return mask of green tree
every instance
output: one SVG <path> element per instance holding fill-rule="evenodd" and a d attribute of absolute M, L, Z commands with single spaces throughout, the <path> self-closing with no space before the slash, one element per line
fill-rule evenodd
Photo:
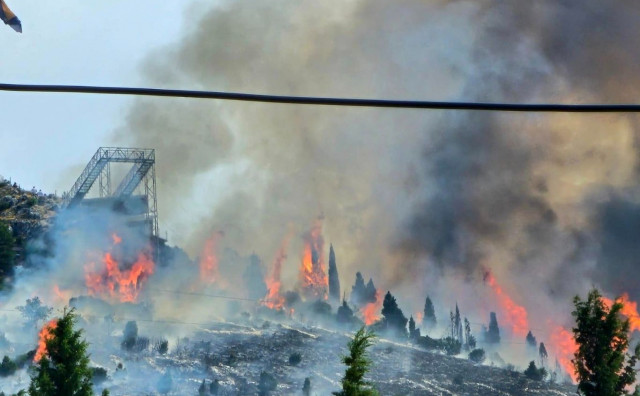
<path fill-rule="evenodd" d="M 4 223 L 0 223 L 0 289 L 1 291 L 5 279 L 13 274 L 13 264 L 15 255 L 13 249 L 15 241 L 9 227 Z"/>
<path fill-rule="evenodd" d="M 69 310 L 65 309 L 63 315 L 57 322 L 56 328 L 50 328 L 51 337 L 45 339 L 46 353 L 34 367 L 34 371 L 29 388 L 29 396 L 52 396 L 56 395 L 75 396 L 93 396 L 91 377 L 92 373 L 89 367 L 89 356 L 87 352 L 88 343 L 82 337 L 82 330 L 74 330 L 74 326 L 77 319 L 74 309 Z"/>
<path fill-rule="evenodd" d="M 342 391 L 334 392 L 333 395 L 342 396 L 377 396 L 378 392 L 372 388 L 371 384 L 364 380 L 364 376 L 369 370 L 372 363 L 368 356 L 367 349 L 373 344 L 376 334 L 366 331 L 363 326 L 355 335 L 353 339 L 348 343 L 349 355 L 343 356 L 342 361 L 347 367 L 345 374 L 342 380 Z"/>
<path fill-rule="evenodd" d="M 311 382 L 309 377 L 306 377 L 304 381 L 303 387 L 302 390 L 304 396 L 310 396 L 311 394 Z"/>
<path fill-rule="evenodd" d="M 329 297 L 333 302 L 338 303 L 340 302 L 340 285 L 335 254 L 332 244 L 330 245 L 329 264 L 328 274 L 329 292 Z"/>
<path fill-rule="evenodd" d="M 398 306 L 396 299 L 388 291 L 384 298 L 383 305 L 381 312 L 384 318 L 385 327 L 392 332 L 396 337 L 407 338 L 407 331 L 406 329 L 408 320 L 404 315 L 402 311 Z"/>
<path fill-rule="evenodd" d="M 636 378 L 635 366 L 640 354 L 640 345 L 636 346 L 632 354 L 626 353 L 629 346 L 628 334 L 629 330 L 629 319 L 623 320 L 620 313 L 625 305 L 618 299 L 609 308 L 604 302 L 598 290 L 594 289 L 589 292 L 586 300 L 582 300 L 578 295 L 574 299 L 575 309 L 572 313 L 577 325 L 573 328 L 574 335 L 578 348 L 572 361 L 578 378 L 578 388 L 581 393 L 588 396 L 615 396 L 628 394 L 625 389 L 634 383 Z M 636 395 L 640 393 L 636 386 Z"/>
<path fill-rule="evenodd" d="M 530 379 L 533 380 L 538 381 L 542 381 L 547 375 L 547 371 L 543 368 L 537 368 L 534 361 L 530 361 L 528 368 L 524 371 L 525 376 Z"/>

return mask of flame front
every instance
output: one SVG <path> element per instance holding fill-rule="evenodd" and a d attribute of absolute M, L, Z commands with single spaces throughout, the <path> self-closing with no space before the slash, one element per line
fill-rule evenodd
<path fill-rule="evenodd" d="M 140 252 L 136 260 L 128 270 L 121 270 L 118 262 L 113 256 L 112 252 L 106 252 L 101 259 L 103 265 L 103 269 L 97 271 L 95 261 L 85 267 L 85 280 L 86 286 L 90 295 L 106 295 L 117 299 L 121 302 L 134 302 L 136 301 L 144 283 L 154 271 L 155 265 L 148 252 Z M 114 238 L 114 246 L 120 243 L 121 239 Z"/>
<path fill-rule="evenodd" d="M 309 232 L 304 236 L 304 247 L 302 261 L 300 268 L 300 278 L 303 294 L 308 298 L 320 298 L 327 299 L 328 278 L 326 272 L 324 260 L 324 241 L 322 235 L 322 219 L 318 218 Z"/>
<path fill-rule="evenodd" d="M 514 334 L 521 337 L 525 337 L 529 329 L 527 312 L 525 308 L 515 303 L 511 297 L 507 294 L 504 291 L 497 283 L 490 271 L 485 274 L 485 281 L 493 290 L 498 300 L 502 315 L 501 321 L 509 326 Z"/>
<path fill-rule="evenodd" d="M 561 326 L 555 326 L 551 334 L 550 341 L 551 352 L 557 357 L 558 362 L 565 372 L 567 373 L 575 383 L 577 379 L 575 372 L 574 367 L 571 361 L 578 347 L 573 335 L 570 331 Z"/>
<path fill-rule="evenodd" d="M 219 241 L 223 234 L 220 232 L 216 232 L 206 241 L 202 252 L 199 265 L 200 267 L 200 280 L 206 284 L 214 284 L 220 280 L 219 263 L 217 252 Z"/>
<path fill-rule="evenodd" d="M 284 239 L 274 261 L 271 274 L 265 280 L 268 291 L 263 303 L 266 306 L 271 309 L 282 309 L 285 301 L 284 297 L 280 294 L 282 265 L 286 257 L 286 253 L 288 245 L 288 238 Z"/>
<path fill-rule="evenodd" d="M 57 320 L 53 319 L 43 326 L 39 333 L 38 346 L 34 358 L 34 362 L 39 362 L 46 353 L 47 355 L 47 350 L 46 341 L 53 337 L 52 331 L 56 329 L 57 325 Z"/>
<path fill-rule="evenodd" d="M 361 309 L 362 316 L 364 321 L 367 326 L 371 325 L 380 319 L 379 313 L 381 309 L 383 302 L 381 296 L 380 291 L 377 290 L 375 295 L 376 301 L 367 304 L 363 307 Z"/>
<path fill-rule="evenodd" d="M 622 302 L 623 306 L 621 313 L 622 315 L 628 318 L 630 326 L 630 331 L 640 331 L 640 315 L 637 309 L 637 303 L 630 300 L 628 295 L 629 294 L 625 293 L 615 301 Z M 608 298 L 603 297 L 603 301 L 609 308 L 613 305 L 614 301 Z"/>

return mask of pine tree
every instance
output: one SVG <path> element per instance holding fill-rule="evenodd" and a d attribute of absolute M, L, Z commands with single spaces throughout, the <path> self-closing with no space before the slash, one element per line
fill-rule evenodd
<path fill-rule="evenodd" d="M 378 392 L 373 389 L 370 383 L 364 380 L 364 377 L 371 367 L 372 363 L 368 356 L 367 349 L 372 345 L 375 338 L 375 333 L 367 332 L 363 326 L 355 335 L 353 340 L 348 343 L 349 355 L 342 358 L 343 363 L 347 366 L 342 382 L 342 391 L 337 392 L 333 392 L 333 395 L 342 396 L 377 396 Z"/>
<path fill-rule="evenodd" d="M 29 396 L 50 396 L 57 395 L 80 396 L 89 396 L 93 395 L 91 378 L 92 374 L 89 368 L 89 357 L 87 353 L 88 343 L 82 339 L 82 330 L 74 330 L 74 326 L 77 319 L 74 309 L 65 310 L 63 315 L 57 322 L 56 328 L 50 328 L 51 337 L 45 340 L 46 348 L 46 353 L 36 365 L 29 389 Z"/>
<path fill-rule="evenodd" d="M 219 393 L 220 388 L 219 381 L 220 380 L 216 379 L 214 381 L 210 383 L 209 391 L 211 395 L 215 395 L 217 396 Z"/>
<path fill-rule="evenodd" d="M 490 312 L 490 320 L 488 329 L 485 333 L 485 342 L 492 344 L 496 344 L 500 342 L 500 337 L 499 328 L 495 312 Z"/>
<path fill-rule="evenodd" d="M 407 338 L 407 331 L 406 329 L 408 320 L 398 306 L 395 298 L 388 291 L 384 298 L 382 311 L 381 312 L 384 318 L 384 323 L 386 328 L 391 331 L 397 336 L 403 338 Z"/>
<path fill-rule="evenodd" d="M 356 319 L 353 311 L 347 304 L 346 300 L 343 300 L 342 306 L 339 307 L 337 311 L 336 320 L 339 323 L 347 325 L 354 323 Z"/>
<path fill-rule="evenodd" d="M 423 321 L 423 328 L 428 331 L 434 328 L 437 322 L 436 319 L 434 307 L 432 301 L 428 295 L 425 302 Z"/>
<path fill-rule="evenodd" d="M 329 290 L 329 297 L 334 303 L 339 303 L 340 299 L 340 285 L 335 254 L 332 244 L 330 245 L 329 264 L 328 274 Z"/>
<path fill-rule="evenodd" d="M 203 396 L 206 395 L 207 391 L 205 379 L 204 378 L 198 390 L 198 392 L 199 396 Z"/>
<path fill-rule="evenodd" d="M 581 300 L 579 296 L 574 297 L 575 309 L 572 314 L 576 322 L 573 332 L 578 348 L 572 361 L 578 378 L 578 390 L 587 396 L 615 396 L 627 394 L 625 389 L 636 381 L 635 365 L 640 356 L 640 345 L 637 345 L 632 354 L 626 353 L 629 346 L 628 334 L 630 325 L 628 319 L 624 320 L 619 316 L 624 306 L 620 300 L 615 301 L 610 308 L 606 306 L 598 290 L 594 289 L 589 292 L 586 300 Z M 636 386 L 636 394 L 640 392 Z"/>

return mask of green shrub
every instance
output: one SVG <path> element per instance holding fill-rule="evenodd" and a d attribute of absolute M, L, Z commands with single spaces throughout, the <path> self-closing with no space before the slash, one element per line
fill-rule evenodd
<path fill-rule="evenodd" d="M 485 355 L 485 351 L 482 349 L 474 349 L 473 351 L 469 353 L 469 360 L 473 361 L 475 363 L 479 364 L 483 362 L 484 362 L 486 356 Z"/>
<path fill-rule="evenodd" d="M 301 358 L 302 358 L 301 354 L 296 352 L 297 353 L 292 353 L 289 357 L 289 364 L 293 366 L 297 365 L 301 362 Z"/>
<path fill-rule="evenodd" d="M 531 361 L 528 368 L 524 371 L 525 376 L 529 379 L 537 381 L 542 381 L 547 375 L 547 371 L 543 368 L 537 368 L 534 361 Z"/>
<path fill-rule="evenodd" d="M 0 377 L 5 377 L 13 375 L 18 368 L 17 364 L 8 357 L 9 356 L 5 356 L 0 364 Z"/>

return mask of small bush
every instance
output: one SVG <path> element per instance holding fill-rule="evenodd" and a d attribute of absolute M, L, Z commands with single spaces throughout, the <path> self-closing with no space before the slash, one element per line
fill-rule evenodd
<path fill-rule="evenodd" d="M 482 349 L 474 349 L 473 351 L 469 353 L 469 360 L 470 360 L 477 364 L 481 364 L 485 359 L 485 351 Z"/>
<path fill-rule="evenodd" d="M 268 395 L 269 393 L 277 388 L 277 382 L 274 376 L 264 371 L 260 375 L 260 380 L 258 385 L 259 395 L 264 396 Z"/>
<path fill-rule="evenodd" d="M 537 381 L 542 381 L 547 375 L 547 371 L 543 368 L 537 368 L 534 361 L 531 361 L 528 368 L 524 371 L 525 376 L 529 379 Z"/>
<path fill-rule="evenodd" d="M 460 354 L 462 345 L 461 342 L 451 337 L 447 337 L 442 340 L 443 351 L 447 354 L 447 355 L 452 356 Z"/>
<path fill-rule="evenodd" d="M 158 341 L 157 341 L 154 346 L 154 350 L 158 352 L 159 354 L 164 355 L 168 352 L 168 340 L 163 339 Z"/>
<path fill-rule="evenodd" d="M 296 352 L 297 353 L 292 353 L 289 357 L 289 364 L 293 366 L 294 366 L 298 365 L 301 361 L 302 357 L 301 354 Z"/>
<path fill-rule="evenodd" d="M 107 370 L 101 367 L 93 367 L 92 369 L 91 367 L 92 377 L 92 382 L 95 384 L 99 384 L 107 379 Z"/>
<path fill-rule="evenodd" d="M 464 378 L 462 374 L 456 374 L 453 379 L 452 381 L 454 385 L 456 385 L 460 386 L 464 384 Z"/>

